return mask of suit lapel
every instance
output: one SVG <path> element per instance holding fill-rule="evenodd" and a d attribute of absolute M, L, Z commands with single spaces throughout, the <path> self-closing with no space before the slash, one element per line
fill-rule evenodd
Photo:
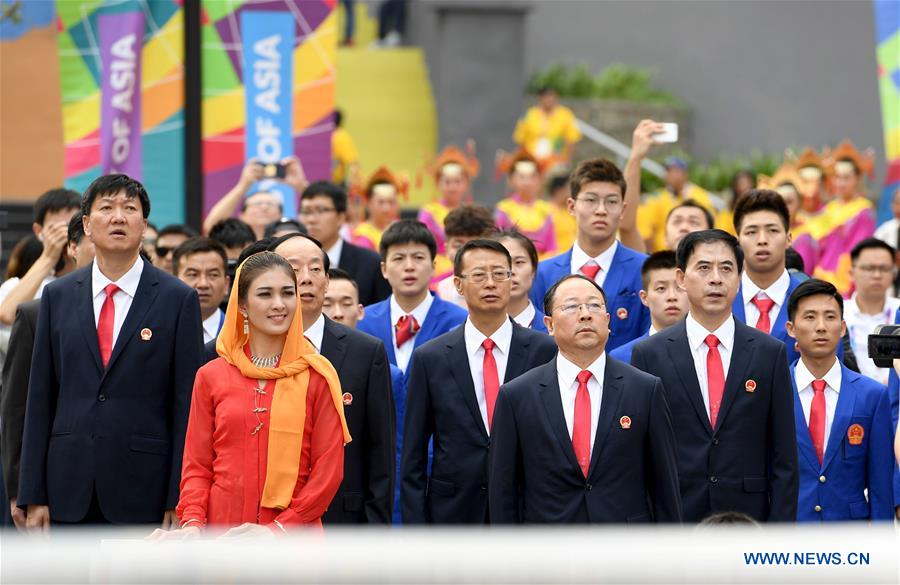
<path fill-rule="evenodd" d="M 557 376 L 557 359 L 555 358 L 545 366 L 543 379 L 539 382 L 541 398 L 551 427 L 559 443 L 561 448 L 572 468 L 579 476 L 584 477 L 577 461 L 567 427 L 563 410 Z"/>
<path fill-rule="evenodd" d="M 89 269 L 82 273 L 82 278 L 76 281 L 77 310 L 80 323 L 80 328 L 84 336 L 84 340 L 93 358 L 98 371 L 102 373 L 104 369 L 101 360 L 99 350 L 99 345 L 97 335 L 97 328 L 94 317 L 93 296 L 91 276 L 91 270 Z"/>
<path fill-rule="evenodd" d="M 475 420 L 477 427 L 486 439 L 488 436 L 478 403 L 470 368 L 468 367 L 469 361 L 464 336 L 464 327 L 459 327 L 451 333 L 452 339 L 448 341 L 447 346 L 448 351 L 446 355 L 448 362 L 448 366 L 456 382 L 456 387 L 460 393 L 463 402 Z"/>
<path fill-rule="evenodd" d="M 397 362 L 392 334 L 393 325 L 390 318 L 390 300 L 385 300 L 371 307 L 371 310 L 367 312 L 366 318 L 370 315 L 375 323 L 375 330 L 384 345 L 388 355 L 389 362 L 396 366 Z"/>
<path fill-rule="evenodd" d="M 746 317 L 743 298 L 743 284 L 741 284 L 738 293 L 733 302 L 732 311 L 735 318 L 742 323 L 746 323 Z"/>
<path fill-rule="evenodd" d="M 788 344 L 793 344 L 793 340 L 789 339 L 786 330 L 785 324 L 787 320 L 787 301 L 794 290 L 800 284 L 791 276 L 789 286 L 783 300 L 778 314 L 772 326 L 771 335 Z"/>
<path fill-rule="evenodd" d="M 790 367 L 791 379 L 794 397 L 794 406 L 795 422 L 798 450 L 805 457 L 808 464 L 814 469 L 818 471 L 820 467 L 809 432 L 808 424 L 806 420 L 796 384 L 795 373 L 795 368 L 792 364 Z"/>
<path fill-rule="evenodd" d="M 735 322 L 735 332 L 731 354 L 730 364 L 728 368 L 722 402 L 717 418 L 716 433 L 721 428 L 734 401 L 739 392 L 745 391 L 744 384 L 747 380 L 748 368 L 752 360 L 755 349 L 752 343 L 752 337 L 747 334 L 748 327 L 739 322 Z"/>
<path fill-rule="evenodd" d="M 667 330 L 667 348 L 670 360 L 674 366 L 682 383 L 683 388 L 701 423 L 711 436 L 712 431 L 707 410 L 704 404 L 696 370 L 694 366 L 694 360 L 686 330 L 686 322 L 683 318 L 678 324 Z"/>
<path fill-rule="evenodd" d="M 333 321 L 325 316 L 322 346 L 322 355 L 330 361 L 336 371 L 340 372 L 346 353 L 346 344 L 343 340 L 345 333 L 339 329 Z"/>
<path fill-rule="evenodd" d="M 602 287 L 609 297 L 615 297 L 619 292 L 623 278 L 627 275 L 631 275 L 630 265 L 633 258 L 626 256 L 625 248 L 620 242 L 618 245 Z"/>
<path fill-rule="evenodd" d="M 352 245 L 345 241 L 342 247 L 341 253 L 337 267 L 350 273 L 355 275 L 356 263 L 356 257 L 355 253 L 356 251 Z"/>
<path fill-rule="evenodd" d="M 159 284 L 157 269 L 148 263 L 145 263 L 135 295 L 120 331 L 110 357 L 106 372 L 111 370 L 117 359 L 132 338 L 139 324 L 143 322 L 146 315 L 156 298 Z"/>
<path fill-rule="evenodd" d="M 615 414 L 619 411 L 619 407 L 623 396 L 622 375 L 620 367 L 607 356 L 598 422 L 592 453 L 588 478 L 592 477 L 603 449 L 606 443 L 606 439 L 614 423 Z"/>
<path fill-rule="evenodd" d="M 433 302 L 427 313 L 423 323 L 419 324 L 421 328 L 414 338 L 414 348 L 420 347 L 420 345 L 437 336 L 435 332 L 442 322 L 442 318 L 445 311 L 444 302 L 437 295 L 433 295 Z"/>
<path fill-rule="evenodd" d="M 526 329 L 513 322 L 513 330 L 508 358 L 503 384 L 525 373 L 529 364 L 529 350 L 530 342 L 526 337 L 524 333 Z"/>
<path fill-rule="evenodd" d="M 856 382 L 861 376 L 842 366 L 842 381 L 834 416 L 823 459 L 822 470 L 827 468 L 839 449 L 853 412 L 857 395 Z"/>

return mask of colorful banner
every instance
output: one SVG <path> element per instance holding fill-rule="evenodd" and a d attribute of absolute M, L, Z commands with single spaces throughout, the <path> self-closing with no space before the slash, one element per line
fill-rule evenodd
<path fill-rule="evenodd" d="M 881 200 L 879 206 L 879 220 L 886 220 L 893 216 L 890 208 L 893 195 L 900 187 L 900 3 L 896 0 L 874 0 L 873 5 L 874 10 L 878 71 L 887 168 Z"/>
<path fill-rule="evenodd" d="M 81 191 L 103 171 L 102 161 L 101 112 L 103 71 L 100 41 L 100 16 L 138 13 L 143 16 L 142 42 L 135 45 L 136 59 L 141 62 L 140 75 L 140 117 L 135 117 L 132 137 L 140 135 L 142 145 L 140 157 L 144 181 L 152 202 L 150 221 L 159 226 L 185 222 L 184 67 L 184 25 L 183 0 L 119 0 L 112 2 L 97 0 L 57 0 L 56 26 L 62 95 L 63 133 L 65 148 L 65 186 Z"/>
<path fill-rule="evenodd" d="M 102 14 L 98 19 L 102 74 L 101 88 L 101 166 L 103 174 L 124 173 L 137 180 L 142 181 L 141 88 L 141 48 L 143 44 L 144 18 L 143 13 Z"/>
<path fill-rule="evenodd" d="M 260 11 L 289 13 L 293 22 L 292 59 L 294 65 L 290 83 L 293 112 L 291 153 L 299 158 L 309 181 L 329 180 L 331 172 L 331 137 L 335 99 L 335 63 L 337 47 L 336 0 L 287 0 L 239 1 L 203 0 L 201 4 L 203 85 L 202 89 L 204 198 L 203 207 L 204 214 L 238 182 L 245 159 L 246 117 L 243 67 L 244 47 L 242 25 L 243 14 Z"/>
<path fill-rule="evenodd" d="M 292 136 L 293 100 L 291 84 L 293 79 L 293 44 L 294 22 L 290 12 L 247 11 L 241 15 L 241 27 L 243 39 L 243 77 L 245 81 L 245 109 L 246 115 L 245 162 L 253 158 L 263 163 L 276 163 L 293 153 Z M 283 184 L 273 183 L 267 190 L 281 192 L 283 201 L 283 216 L 296 217 L 296 198 L 290 188 Z"/>

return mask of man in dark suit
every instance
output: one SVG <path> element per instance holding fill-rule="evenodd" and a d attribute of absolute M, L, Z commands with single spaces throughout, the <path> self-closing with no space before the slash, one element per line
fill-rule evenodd
<path fill-rule="evenodd" d="M 42 296 L 34 353 L 29 385 L 18 496 L 18 507 L 27 507 L 27 525 L 30 530 L 47 531 L 50 523 L 162 523 L 165 529 L 178 522 L 173 509 L 178 501 L 182 454 L 194 376 L 202 361 L 202 333 L 198 296 L 191 288 L 139 258 L 139 251 L 151 204 L 143 185 L 124 175 L 105 175 L 89 185 L 82 202 L 85 235 L 95 244 L 95 262 L 49 285 Z"/>
<path fill-rule="evenodd" d="M 740 286 L 743 255 L 736 239 L 722 230 L 707 230 L 688 234 L 678 246 L 676 275 L 680 287 L 686 289 L 691 308 L 686 320 L 637 344 L 632 353 L 632 365 L 661 378 L 673 417 L 678 447 L 679 473 L 685 522 L 699 522 L 714 512 L 740 511 L 760 521 L 794 522 L 797 514 L 798 468 L 791 381 L 784 343 L 733 318 L 732 304 Z"/>
<path fill-rule="evenodd" d="M 492 437 L 490 465 L 490 514 L 492 523 L 561 523 L 565 524 L 679 522 L 682 518 L 672 423 L 660 380 L 605 355 L 610 319 L 603 289 L 593 280 L 581 275 L 568 275 L 548 290 L 544 302 L 545 324 L 560 349 L 556 359 L 529 372 L 503 386 L 496 407 Z"/>
<path fill-rule="evenodd" d="M 517 325 L 507 314 L 511 285 L 511 257 L 503 245 L 493 240 L 477 239 L 464 244 L 456 254 L 454 264 L 454 285 L 467 303 L 469 316 L 463 325 L 428 342 L 414 352 L 409 373 L 401 471 L 401 506 L 404 523 L 465 524 L 482 524 L 488 521 L 488 457 L 494 409 L 501 381 L 509 381 L 535 367 L 551 360 L 556 353 L 556 345 L 550 336 Z M 434 455 L 429 474 L 428 449 L 432 439 Z"/>
<path fill-rule="evenodd" d="M 25 530 L 26 513 L 17 507 L 17 500 L 22 444 L 29 379 L 40 304 L 40 298 L 19 305 L 10 336 L 9 352 L 3 367 L 0 397 L 0 449 L 6 493 L 9 500 L 11 517 L 18 529 Z M 94 260 L 94 245 L 85 236 L 80 210 L 70 219 L 67 237 L 67 255 L 74 260 L 74 269 L 83 268 Z"/>
<path fill-rule="evenodd" d="M 276 239 L 270 249 L 288 260 L 296 274 L 305 335 L 320 354 L 331 362 L 338 374 L 343 394 L 344 412 L 353 441 L 345 447 L 343 481 L 323 520 L 327 524 L 389 524 L 391 520 L 395 467 L 394 433 L 395 424 L 389 364 L 383 344 L 377 339 L 335 322 L 323 315 L 322 310 L 329 279 L 329 258 L 318 241 L 304 234 L 292 233 Z"/>
<path fill-rule="evenodd" d="M 390 286 L 382 275 L 380 265 L 381 259 L 375 251 L 365 249 L 345 241 L 340 236 L 340 231 L 346 220 L 347 202 L 346 192 L 340 187 L 330 182 L 320 181 L 309 185 L 302 193 L 299 214 L 310 235 L 320 241 L 329 258 L 331 267 L 340 268 L 350 274 L 359 287 L 360 303 L 367 305 L 384 300 L 391 294 Z"/>

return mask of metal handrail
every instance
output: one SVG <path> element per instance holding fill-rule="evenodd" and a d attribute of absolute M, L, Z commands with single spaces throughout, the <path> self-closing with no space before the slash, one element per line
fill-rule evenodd
<path fill-rule="evenodd" d="M 585 137 L 609 150 L 619 157 L 623 160 L 627 160 L 631 153 L 631 149 L 625 144 L 580 119 L 576 119 L 576 123 L 583 135 Z M 665 167 L 659 163 L 649 158 L 644 158 L 641 164 L 643 169 L 660 178 L 664 178 L 665 174 Z"/>

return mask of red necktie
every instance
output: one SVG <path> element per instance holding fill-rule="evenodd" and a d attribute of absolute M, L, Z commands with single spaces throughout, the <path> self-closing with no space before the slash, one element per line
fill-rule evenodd
<path fill-rule="evenodd" d="M 401 347 L 415 335 L 419 329 L 419 324 L 413 315 L 404 315 L 399 318 L 395 327 L 396 331 L 396 338 L 397 348 Z"/>
<path fill-rule="evenodd" d="M 594 280 L 597 274 L 601 269 L 600 265 L 592 264 L 585 264 L 579 269 L 583 274 L 592 280 Z"/>
<path fill-rule="evenodd" d="M 725 379 L 723 366 L 720 354 L 718 349 L 719 341 L 715 335 L 710 334 L 706 337 L 705 342 L 709 348 L 707 355 L 707 376 L 711 427 L 715 428 L 716 422 L 724 391 Z"/>
<path fill-rule="evenodd" d="M 497 366 L 492 350 L 496 344 L 490 338 L 486 338 L 482 344 L 484 349 L 483 368 L 483 377 L 486 407 L 488 422 L 488 427 L 491 428 L 494 409 L 499 391 L 500 385 Z"/>
<path fill-rule="evenodd" d="M 116 285 L 111 283 L 105 287 L 106 297 L 100 311 L 97 328 L 98 342 L 101 358 L 104 368 L 106 367 L 109 361 L 113 345 L 113 333 L 115 317 L 115 308 L 113 295 L 121 289 Z"/>
<path fill-rule="evenodd" d="M 775 303 L 772 299 L 766 298 L 761 298 L 757 296 L 750 301 L 758 308 L 760 314 L 757 322 L 755 328 L 767 334 L 771 331 L 769 312 Z"/>
<path fill-rule="evenodd" d="M 811 406 L 809 418 L 809 431 L 820 465 L 823 461 L 824 449 L 825 421 L 826 408 L 824 392 L 826 385 L 825 380 L 813 380 L 812 385 L 814 395 Z"/>
<path fill-rule="evenodd" d="M 591 402 L 587 384 L 592 375 L 590 371 L 584 370 L 577 375 L 578 386 L 575 401 L 572 441 L 576 459 L 586 479 L 588 475 L 591 456 L 590 441 L 591 421 Z"/>

